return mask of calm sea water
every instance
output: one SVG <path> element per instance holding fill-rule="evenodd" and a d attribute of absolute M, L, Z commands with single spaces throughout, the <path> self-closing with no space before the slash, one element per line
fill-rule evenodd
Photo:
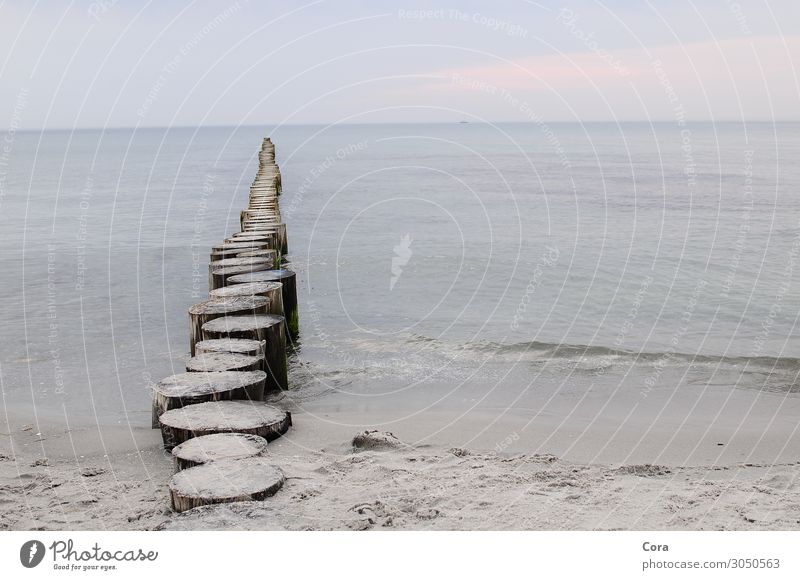
<path fill-rule="evenodd" d="M 529 413 L 613 409 L 625 416 L 632 402 L 649 398 L 691 407 L 703 396 L 795 398 L 800 390 L 800 165 L 800 124 L 737 124 L 588 124 L 310 126 L 16 133 L 0 170 L 3 293 L 0 377 L 5 405 L 109 422 L 148 423 L 149 382 L 182 370 L 187 353 L 187 307 L 206 297 L 208 248 L 235 230 L 256 168 L 259 140 L 271 133 L 283 175 L 282 211 L 289 228 L 291 266 L 299 272 L 301 337 L 292 356 L 292 401 L 305 407 L 408 413 L 433 410 Z"/>

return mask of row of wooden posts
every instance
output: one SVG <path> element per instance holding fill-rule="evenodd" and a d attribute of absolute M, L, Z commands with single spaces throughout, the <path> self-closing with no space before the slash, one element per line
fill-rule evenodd
<path fill-rule="evenodd" d="M 259 153 L 259 169 L 250 190 L 248 207 L 240 213 L 240 231 L 211 248 L 209 264 L 209 299 L 194 305 L 189 309 L 190 355 L 185 372 L 168 377 L 153 386 L 153 428 L 160 428 L 165 448 L 172 451 L 176 472 L 169 484 L 172 509 L 182 511 L 207 504 L 264 499 L 279 490 L 285 479 L 281 470 L 269 461 L 268 442 L 286 433 L 292 423 L 291 413 L 263 402 L 269 391 L 288 389 L 286 349 L 299 334 L 299 319 L 295 273 L 284 267 L 288 250 L 287 231 L 280 214 L 281 174 L 275 159 L 275 145 L 266 137 Z"/>

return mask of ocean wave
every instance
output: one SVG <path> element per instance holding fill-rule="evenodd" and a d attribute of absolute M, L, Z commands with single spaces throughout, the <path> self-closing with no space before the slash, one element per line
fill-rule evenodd
<path fill-rule="evenodd" d="M 494 357 L 526 358 L 530 360 L 572 360 L 590 367 L 608 367 L 618 363 L 634 364 L 639 363 L 646 364 L 663 363 L 672 361 L 676 364 L 687 365 L 723 365 L 727 367 L 738 367 L 755 372 L 776 371 L 800 371 L 800 358 L 792 357 L 722 355 L 697 354 L 666 351 L 632 351 L 610 347 L 535 341 L 511 343 L 504 343 L 489 341 L 475 341 L 457 345 L 458 350 L 482 353 Z M 424 343 L 431 345 L 439 343 L 443 348 L 451 348 L 444 343 L 428 337 L 415 337 L 408 342 Z"/>

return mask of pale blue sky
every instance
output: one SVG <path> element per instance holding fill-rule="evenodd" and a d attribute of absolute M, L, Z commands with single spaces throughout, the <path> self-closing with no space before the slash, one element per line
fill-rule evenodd
<path fill-rule="evenodd" d="M 100 0 L 93 2 L 4 2 L 0 9 L 0 127 L 42 128 L 299 123 L 453 121 L 461 119 L 508 121 L 674 120 L 679 114 L 690 120 L 800 120 L 800 3 L 790 0 L 668 2 L 664 1 L 486 2 L 243 2 L 140 2 Z"/>

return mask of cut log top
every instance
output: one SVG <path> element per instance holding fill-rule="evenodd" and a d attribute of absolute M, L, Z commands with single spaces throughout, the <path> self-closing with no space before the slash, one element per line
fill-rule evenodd
<path fill-rule="evenodd" d="M 278 221 L 278 222 L 271 221 L 269 222 L 264 222 L 260 223 L 257 230 L 246 230 L 242 233 L 245 233 L 263 235 L 266 233 L 274 232 L 279 230 L 284 226 L 283 222 Z M 243 243 L 238 241 L 235 243 Z M 238 236 L 236 239 L 239 240 Z"/>
<path fill-rule="evenodd" d="M 211 261 L 213 262 L 220 261 L 224 259 L 236 258 L 241 257 L 240 254 L 250 252 L 270 250 L 270 248 L 266 247 L 242 246 L 244 247 L 233 247 L 229 249 L 219 250 L 214 250 L 210 253 Z M 279 243 L 275 242 L 273 245 L 277 247 Z"/>
<path fill-rule="evenodd" d="M 227 251 L 235 249 L 242 249 L 239 251 L 244 251 L 260 249 L 267 249 L 268 245 L 266 242 L 246 240 L 245 241 L 227 242 L 213 246 L 212 247 L 212 251 L 216 252 L 223 251 Z"/>
<path fill-rule="evenodd" d="M 286 432 L 291 424 L 291 415 L 287 412 L 276 407 L 261 402 L 237 401 L 221 401 L 209 402 L 191 405 L 165 412 L 160 418 L 161 423 L 171 428 L 198 433 L 209 432 L 215 433 L 228 432 L 247 432 L 264 427 L 272 428 L 276 437 Z M 275 437 L 265 437 L 269 440 Z"/>
<path fill-rule="evenodd" d="M 257 370 L 262 361 L 261 357 L 228 352 L 208 352 L 201 353 L 189 359 L 186 364 L 186 370 L 190 372 L 215 372 L 234 371 Z"/>
<path fill-rule="evenodd" d="M 227 316 L 214 319 L 203 324 L 202 329 L 203 331 L 215 333 L 240 332 L 251 330 L 255 328 L 263 328 L 283 323 L 284 319 L 282 316 L 265 314 L 263 315 Z"/>
<path fill-rule="evenodd" d="M 259 209 L 257 210 L 248 210 L 245 214 L 242 219 L 252 223 L 262 222 L 271 223 L 280 223 L 280 217 L 278 213 L 270 209 Z"/>
<path fill-rule="evenodd" d="M 264 234 L 259 234 L 258 238 L 254 238 L 263 243 L 267 248 L 235 248 L 241 252 L 247 252 L 270 251 L 270 250 L 275 251 L 274 247 L 269 247 L 269 246 L 277 243 L 278 239 L 278 235 L 274 233 L 268 233 Z M 226 252 L 229 250 L 218 250 L 222 252 Z"/>
<path fill-rule="evenodd" d="M 264 345 L 258 340 L 234 338 L 221 338 L 219 339 L 209 339 L 197 342 L 195 346 L 197 352 L 203 352 L 207 353 L 214 352 L 243 353 L 263 353 Z"/>
<path fill-rule="evenodd" d="M 285 480 L 283 472 L 263 457 L 251 457 L 243 459 L 230 459 L 217 461 L 183 470 L 173 476 L 169 484 L 172 507 L 175 511 L 180 512 L 204 505 L 242 501 L 260 501 L 276 493 L 282 486 Z"/>
<path fill-rule="evenodd" d="M 219 261 L 223 259 L 239 257 L 240 253 L 252 251 L 261 251 L 261 249 L 243 248 L 233 248 L 229 250 L 215 250 L 210 253 L 211 261 Z"/>
<path fill-rule="evenodd" d="M 270 270 L 274 265 L 272 261 L 265 263 L 258 263 L 246 265 L 234 266 L 225 266 L 218 268 L 212 268 L 211 273 L 212 275 L 220 277 L 220 279 L 224 279 L 229 276 L 241 274 L 246 274 L 254 272 Z M 214 289 L 223 285 L 222 283 L 218 283 L 211 289 Z M 216 263 L 212 261 L 212 265 Z"/>
<path fill-rule="evenodd" d="M 265 257 L 261 257 L 256 256 L 252 257 L 242 257 L 226 258 L 212 262 L 210 266 L 214 268 L 219 268 L 233 266 L 243 266 L 259 264 L 271 264 L 275 260 Z M 274 250 L 255 250 L 258 251 L 265 251 L 274 252 Z"/>
<path fill-rule="evenodd" d="M 276 270 L 269 270 L 257 272 L 251 272 L 239 274 L 230 277 L 227 281 L 231 284 L 236 284 L 253 282 L 274 281 L 278 281 L 295 276 L 295 272 L 284 269 L 278 269 Z"/>
<path fill-rule="evenodd" d="M 252 232 L 256 234 L 252 237 L 232 238 L 237 241 L 223 243 L 223 248 L 232 248 L 241 252 L 250 251 L 254 251 L 262 249 L 272 249 L 267 246 L 277 240 L 277 232 Z M 265 247 L 258 248 L 248 247 L 240 248 L 233 244 L 255 245 L 260 244 Z M 220 252 L 225 252 L 232 251 L 229 249 L 225 249 L 216 251 Z"/>
<path fill-rule="evenodd" d="M 258 250 L 242 252 L 236 254 L 236 258 L 249 258 L 253 257 L 258 258 L 262 258 L 266 260 L 271 263 L 275 262 L 277 258 L 277 254 L 276 250 L 272 249 L 267 250 L 263 248 L 262 250 Z"/>
<path fill-rule="evenodd" d="M 277 225 L 273 224 L 264 227 L 256 231 L 242 232 L 248 234 L 253 234 L 253 237 L 246 238 L 235 237 L 236 242 L 230 242 L 236 244 L 243 244 L 251 242 L 258 243 L 262 243 L 265 245 L 279 237 L 281 234 Z"/>
<path fill-rule="evenodd" d="M 249 457 L 266 455 L 268 442 L 262 437 L 250 434 L 232 433 L 218 433 L 189 439 L 172 450 L 172 454 L 181 466 L 198 465 L 225 459 L 240 459 Z"/>
<path fill-rule="evenodd" d="M 212 298 L 219 298 L 239 296 L 248 296 L 261 295 L 272 291 L 279 290 L 282 286 L 280 282 L 253 282 L 247 283 L 237 284 L 213 290 L 209 293 Z"/>
<path fill-rule="evenodd" d="M 233 498 L 263 490 L 266 483 L 271 480 L 283 480 L 283 474 L 278 468 L 270 464 L 268 459 L 261 457 L 237 460 L 232 459 L 216 462 L 182 471 L 174 476 L 170 484 L 170 489 L 189 496 L 203 496 L 221 498 Z"/>
<path fill-rule="evenodd" d="M 265 381 L 267 375 L 263 370 L 239 372 L 235 371 L 215 372 L 189 372 L 173 375 L 160 381 L 153 386 L 153 390 L 161 395 L 171 398 L 190 398 L 210 394 L 230 391 Z"/>
<path fill-rule="evenodd" d="M 247 295 L 230 295 L 222 297 L 216 297 L 194 305 L 189 310 L 189 315 L 207 315 L 216 314 L 220 315 L 232 312 L 238 312 L 266 308 L 269 304 L 269 299 L 263 296 Z"/>
<path fill-rule="evenodd" d="M 271 235 L 259 232 L 236 232 L 230 237 L 223 241 L 225 244 L 240 243 L 256 243 L 260 242 L 259 238 L 267 238 Z"/>

